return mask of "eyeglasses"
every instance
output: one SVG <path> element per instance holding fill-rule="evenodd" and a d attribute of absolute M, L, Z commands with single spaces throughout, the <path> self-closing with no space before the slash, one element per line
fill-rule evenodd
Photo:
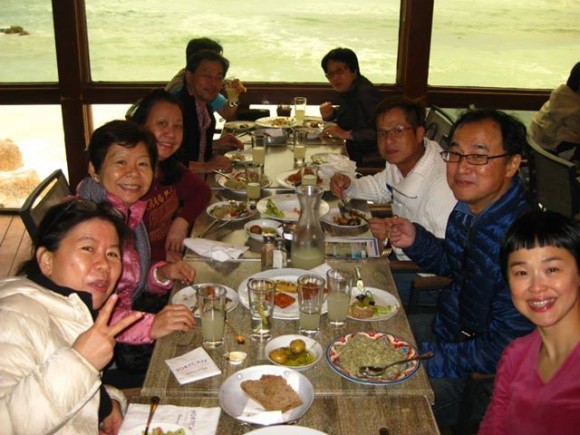
<path fill-rule="evenodd" d="M 489 160 L 509 156 L 509 154 L 507 153 L 496 155 L 474 154 L 463 154 L 455 152 L 449 151 L 444 151 L 439 154 L 445 162 L 450 163 L 459 163 L 464 157 L 468 164 L 475 165 L 484 165 L 488 164 Z"/>
<path fill-rule="evenodd" d="M 334 71 L 325 73 L 325 75 L 328 79 L 332 79 L 334 77 L 338 75 L 342 75 L 346 70 L 346 68 L 342 67 L 343 68 L 338 68 Z"/>
<path fill-rule="evenodd" d="M 385 139 L 389 137 L 394 137 L 392 138 L 401 137 L 407 130 L 411 130 L 414 128 L 410 127 L 405 127 L 399 125 L 386 130 L 379 130 L 377 133 L 377 137 L 380 139 Z"/>

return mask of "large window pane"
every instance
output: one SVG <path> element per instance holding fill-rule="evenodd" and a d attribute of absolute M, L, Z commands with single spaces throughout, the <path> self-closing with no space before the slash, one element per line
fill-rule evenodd
<path fill-rule="evenodd" d="M 54 82 L 58 80 L 56 61 L 54 30 L 52 19 L 52 8 L 50 0 L 1 0 L 0 5 L 0 82 Z"/>
<path fill-rule="evenodd" d="M 573 65 L 578 61 L 580 34 L 580 2 L 576 0 L 510 0 L 472 0 L 467 3 L 462 0 L 435 1 L 435 5 L 429 77 L 429 85 L 480 86 L 551 89 L 565 82 Z"/>
<path fill-rule="evenodd" d="M 67 176 L 67 168 L 60 106 L 44 105 L 35 106 L 0 106 L 0 208 L 19 208 L 28 195 L 37 184 L 55 170 L 61 168 Z"/>
<path fill-rule="evenodd" d="M 116 0 L 86 0 L 92 75 L 95 81 L 168 81 L 185 63 L 185 46 L 192 37 L 207 36 L 220 41 L 224 48 L 224 54 L 231 62 L 230 72 L 245 81 L 297 82 L 325 82 L 319 61 L 330 49 L 340 46 L 351 48 L 357 53 L 362 73 L 375 83 L 394 83 L 395 79 L 400 0 L 367 0 L 360 2 L 349 0 L 299 0 L 283 3 L 261 0 L 240 1 L 236 0 L 176 0 L 169 2 L 154 0 L 130 0 L 120 3 Z"/>

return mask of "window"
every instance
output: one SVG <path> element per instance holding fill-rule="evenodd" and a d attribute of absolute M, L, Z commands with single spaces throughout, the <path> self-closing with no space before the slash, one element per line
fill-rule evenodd
<path fill-rule="evenodd" d="M 580 38 L 580 9 L 577 1 L 527 0 L 472 0 L 467 7 L 463 0 L 435 1 L 429 75 L 429 85 L 472 86 L 518 88 L 551 89 L 565 82 L 573 66 L 578 60 L 578 42 Z"/>
<path fill-rule="evenodd" d="M 134 0 L 123 2 L 121 7 L 117 0 L 86 0 L 92 76 L 95 81 L 169 81 L 177 71 L 185 66 L 185 47 L 191 38 L 205 36 L 218 40 L 224 48 L 224 56 L 230 60 L 230 72 L 245 81 L 288 82 L 326 82 L 319 61 L 330 50 L 338 46 L 350 47 L 358 54 L 362 74 L 375 83 L 395 83 L 400 0 L 366 0 L 364 9 L 359 3 L 349 0 L 300 0 L 287 3 L 278 3 L 267 0 L 255 0 L 242 2 L 230 0 L 162 2 L 151 0 Z"/>

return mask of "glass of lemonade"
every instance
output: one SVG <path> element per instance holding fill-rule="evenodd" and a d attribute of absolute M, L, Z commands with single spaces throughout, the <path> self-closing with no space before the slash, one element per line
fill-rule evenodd
<path fill-rule="evenodd" d="M 299 168 L 303 166 L 305 162 L 306 152 L 306 146 L 307 132 L 304 130 L 295 128 L 294 131 L 294 147 L 293 151 L 294 159 L 294 167 Z"/>
<path fill-rule="evenodd" d="M 271 338 L 272 318 L 274 308 L 275 286 L 274 281 L 267 279 L 250 279 L 248 283 L 248 292 L 251 317 L 251 335 L 254 340 L 264 340 Z"/>
<path fill-rule="evenodd" d="M 313 164 L 309 164 L 302 169 L 301 182 L 302 185 L 318 185 L 318 166 Z"/>
<path fill-rule="evenodd" d="M 247 163 L 246 166 L 246 187 L 247 199 L 250 204 L 254 204 L 261 196 L 261 190 L 262 168 L 260 165 L 253 163 Z"/>
<path fill-rule="evenodd" d="M 327 292 L 328 314 L 329 323 L 334 326 L 341 327 L 345 325 L 348 313 L 352 290 L 353 274 L 350 270 L 334 268 L 327 271 Z"/>
<path fill-rule="evenodd" d="M 325 279 L 317 275 L 307 274 L 299 277 L 297 282 L 298 286 L 299 316 L 299 333 L 308 336 L 313 336 L 319 333 L 320 329 L 320 319 L 322 307 L 324 301 Z"/>
<path fill-rule="evenodd" d="M 253 138 L 252 156 L 252 160 L 254 164 L 263 166 L 265 162 L 265 147 L 266 137 L 262 134 L 255 134 Z"/>
<path fill-rule="evenodd" d="M 203 343 L 204 347 L 213 348 L 218 347 L 224 343 L 224 333 L 226 306 L 226 288 L 220 285 L 214 284 L 205 284 L 199 286 L 197 290 L 197 298 L 201 320 Z"/>
<path fill-rule="evenodd" d="M 294 100 L 294 116 L 295 120 L 298 125 L 303 125 L 304 121 L 305 114 L 307 102 L 307 98 L 305 97 L 295 97 Z"/>
<path fill-rule="evenodd" d="M 239 102 L 239 94 L 236 82 L 239 80 L 235 77 L 229 77 L 224 80 L 224 86 L 229 104 L 232 106 L 238 106 Z"/>

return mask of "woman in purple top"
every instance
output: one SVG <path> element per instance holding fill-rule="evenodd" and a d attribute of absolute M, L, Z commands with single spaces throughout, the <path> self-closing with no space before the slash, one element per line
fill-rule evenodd
<path fill-rule="evenodd" d="M 570 219 L 553 212 L 532 211 L 516 220 L 506 235 L 501 252 L 502 269 L 509 283 L 514 305 L 526 317 L 538 327 L 533 333 L 515 340 L 506 348 L 499 363 L 492 400 L 480 428 L 480 434 L 577 434 L 580 430 L 580 227 Z"/>

